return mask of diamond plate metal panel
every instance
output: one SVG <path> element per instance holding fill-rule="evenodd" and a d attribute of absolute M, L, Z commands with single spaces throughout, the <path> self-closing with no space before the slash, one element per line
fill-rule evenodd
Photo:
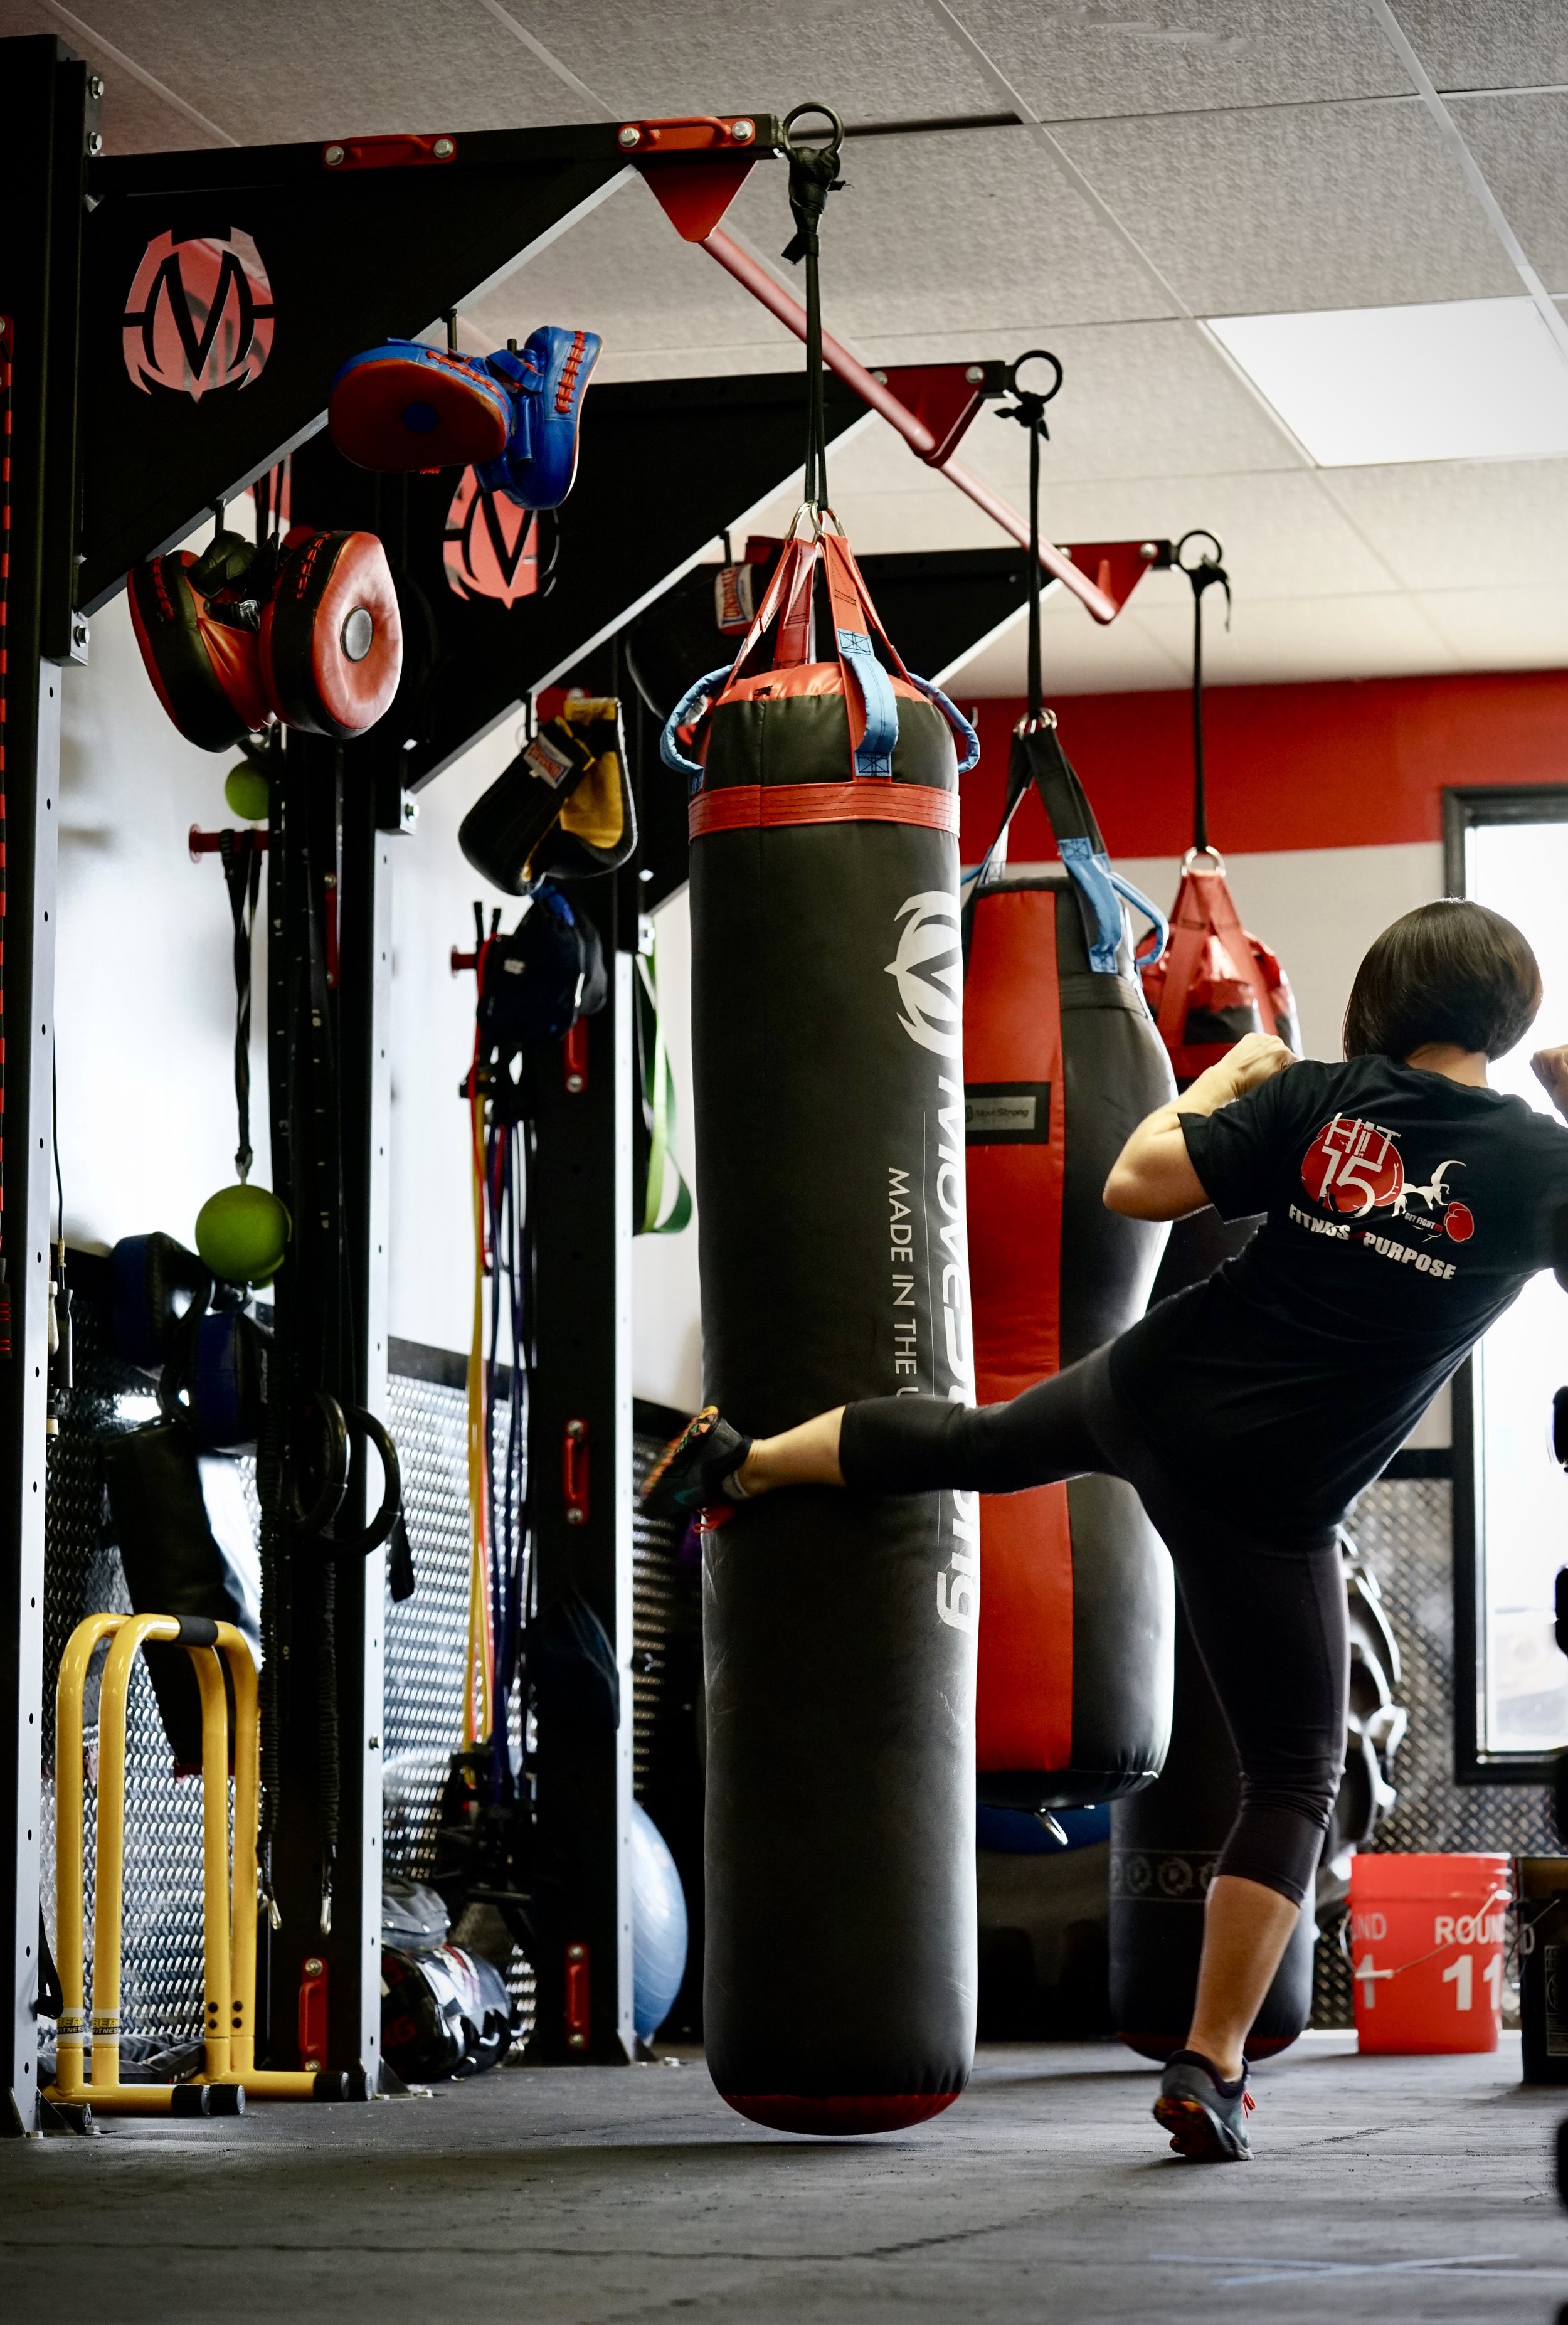
<path fill-rule="evenodd" d="M 384 1719 L 385 1862 L 388 1876 L 422 1882 L 431 1871 L 441 1802 L 453 1753 L 462 1748 L 470 1554 L 467 1461 L 467 1397 L 462 1388 L 394 1372 L 388 1377 L 389 1425 L 400 1453 L 406 1520 L 416 1579 L 414 1595 L 399 1604 L 386 1598 Z M 514 2055 L 519 2056 L 533 2019 L 533 1973 L 520 1948 L 506 1955 L 498 1943 L 491 1952 L 506 1980 L 521 2026 Z"/>
<path fill-rule="evenodd" d="M 666 1648 L 675 1613 L 675 1555 L 683 1527 L 668 1519 L 651 1518 L 645 1514 L 639 1498 L 636 1507 L 633 1533 L 634 1590 L 634 1787 L 639 1802 L 646 1798 L 652 1740 L 663 1703 L 666 1677 Z M 633 1440 L 633 1477 L 639 1495 L 643 1481 L 664 1448 L 663 1439 L 636 1432 Z"/>

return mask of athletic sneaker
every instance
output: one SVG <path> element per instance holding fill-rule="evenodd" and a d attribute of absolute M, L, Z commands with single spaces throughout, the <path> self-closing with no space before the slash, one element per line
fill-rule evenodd
<path fill-rule="evenodd" d="M 1247 2069 L 1236 2081 L 1225 2081 L 1204 2054 L 1183 2049 L 1174 2053 L 1164 2068 L 1160 2094 L 1152 2109 L 1156 2120 L 1171 2134 L 1172 2151 L 1193 2161 L 1250 2161 L 1252 2153 L 1245 2119 L 1256 2106 L 1248 2087 Z"/>
<path fill-rule="evenodd" d="M 651 1516 L 696 1511 L 725 1504 L 724 1482 L 744 1463 L 751 1450 L 753 1439 L 742 1435 L 720 1417 L 716 1405 L 706 1406 L 664 1451 L 643 1484 L 642 1499 Z"/>

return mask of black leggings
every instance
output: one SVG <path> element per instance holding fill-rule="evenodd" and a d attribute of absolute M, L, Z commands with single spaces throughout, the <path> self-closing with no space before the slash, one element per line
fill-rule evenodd
<path fill-rule="evenodd" d="M 1311 1886 L 1344 1765 L 1349 1656 L 1345 1596 L 1338 1545 L 1331 1537 L 1297 1544 L 1269 1538 L 1266 1512 L 1255 1531 L 1205 1506 L 1151 1450 L 1116 1397 L 1105 1349 L 1006 1403 L 975 1409 L 928 1396 L 888 1397 L 851 1403 L 845 1412 L 839 1459 L 850 1487 L 886 1493 L 948 1489 L 1007 1494 L 1095 1471 L 1122 1477 L 1134 1486 L 1171 1553 L 1189 1623 L 1235 1741 L 1241 1771 L 1241 1809 L 1217 1867 L 1302 1902 Z"/>

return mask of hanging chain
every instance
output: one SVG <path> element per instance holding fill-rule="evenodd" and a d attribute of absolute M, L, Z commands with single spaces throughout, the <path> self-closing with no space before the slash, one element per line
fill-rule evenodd
<path fill-rule="evenodd" d="M 1205 590 L 1215 585 L 1223 587 L 1227 608 L 1226 627 L 1229 626 L 1231 598 L 1229 580 L 1221 562 L 1223 549 L 1216 536 L 1203 528 L 1192 529 L 1174 543 L 1171 554 L 1172 563 L 1188 578 L 1193 592 L 1192 704 L 1194 787 L 1193 849 L 1195 853 L 1211 853 L 1208 835 L 1204 740 L 1202 642 L 1203 638 L 1202 602 Z M 1190 542 L 1209 544 L 1193 563 L 1183 562 L 1183 552 Z"/>
<path fill-rule="evenodd" d="M 825 397 L 819 272 L 819 227 L 828 196 L 845 183 L 838 173 L 844 125 L 830 107 L 814 103 L 796 107 L 783 124 L 789 162 L 789 199 L 797 230 L 782 255 L 792 264 L 805 260 L 807 404 L 807 438 L 803 495 L 807 507 L 820 514 L 827 505 Z M 830 125 L 824 143 L 795 144 L 789 134 L 797 122 L 817 116 Z"/>
<path fill-rule="evenodd" d="M 1045 349 L 1026 351 L 1004 372 L 1005 390 L 1016 399 L 1012 405 L 1000 407 L 1000 416 L 1013 419 L 1028 431 L 1030 445 L 1029 491 L 1030 534 L 1028 583 L 1028 644 L 1026 732 L 1035 731 L 1044 722 L 1041 610 L 1040 520 L 1039 510 L 1042 443 L 1049 438 L 1044 409 L 1062 385 L 1063 373 L 1060 361 Z M 1038 390 L 1024 386 L 1019 376 L 1025 366 L 1035 361 L 1052 366 L 1051 384 Z"/>

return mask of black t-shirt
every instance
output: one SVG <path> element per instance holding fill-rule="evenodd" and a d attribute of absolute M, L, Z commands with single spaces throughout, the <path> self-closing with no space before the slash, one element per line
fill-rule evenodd
<path fill-rule="evenodd" d="M 1120 1399 L 1156 1452 L 1203 1493 L 1277 1539 L 1320 1537 L 1388 1460 L 1442 1384 L 1533 1274 L 1560 1258 L 1558 1215 L 1568 1202 L 1568 1130 L 1515 1097 L 1474 1088 L 1377 1056 L 1341 1065 L 1301 1061 L 1210 1116 L 1181 1116 L 1195 1172 L 1224 1219 L 1267 1213 L 1252 1242 L 1208 1280 L 1160 1303 L 1115 1343 L 1109 1361 Z"/>

